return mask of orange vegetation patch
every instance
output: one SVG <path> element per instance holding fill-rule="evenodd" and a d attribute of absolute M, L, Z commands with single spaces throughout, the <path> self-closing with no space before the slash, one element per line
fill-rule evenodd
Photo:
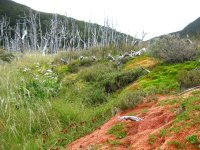
<path fill-rule="evenodd" d="M 136 59 L 138 58 L 131 60 L 133 61 L 131 61 L 125 66 L 125 70 L 129 69 L 133 69 L 138 67 L 151 68 L 155 66 L 155 65 L 159 63 L 158 61 L 150 57 L 142 57 L 140 58 Z"/>

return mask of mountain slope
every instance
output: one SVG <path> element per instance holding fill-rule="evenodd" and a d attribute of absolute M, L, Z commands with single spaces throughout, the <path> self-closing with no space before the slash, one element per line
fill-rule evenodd
<path fill-rule="evenodd" d="M 152 101 L 147 97 L 142 104 L 140 104 L 134 109 L 123 112 L 117 114 L 108 121 L 102 126 L 96 130 L 92 133 L 73 142 L 67 146 L 67 149 L 72 150 L 77 149 L 81 150 L 90 149 L 99 149 L 103 150 L 106 149 L 127 150 L 131 149 L 138 150 L 144 150 L 160 149 L 167 150 L 184 149 L 197 150 L 199 145 L 198 137 L 200 137 L 200 133 L 199 131 L 200 127 L 197 119 L 200 114 L 196 108 L 199 107 L 199 101 L 197 97 L 200 93 L 198 88 L 196 91 L 188 92 L 184 93 L 183 95 L 177 96 L 162 95 L 158 96 L 156 101 Z M 144 119 L 137 122 L 127 120 L 122 120 L 122 121 L 117 118 L 120 116 L 126 116 L 129 115 L 135 115 Z M 185 106 L 187 110 L 180 111 L 181 105 L 186 102 L 188 103 Z M 196 102 L 196 107 L 190 107 Z"/>
<path fill-rule="evenodd" d="M 180 36 L 185 37 L 188 35 L 191 36 L 199 36 L 200 34 L 200 17 L 198 18 L 189 24 L 182 30 L 178 32 L 180 35 Z"/>
<path fill-rule="evenodd" d="M 23 49 L 28 49 L 35 50 L 37 49 L 45 51 L 48 47 L 52 53 L 56 53 L 58 49 L 76 49 L 92 47 L 103 46 L 107 46 L 113 44 L 118 47 L 121 44 L 126 43 L 133 43 L 136 39 L 127 34 L 121 33 L 110 27 L 109 25 L 103 26 L 93 23 L 81 21 L 63 15 L 55 14 L 40 12 L 34 10 L 28 7 L 9 0 L 0 0 L 0 31 L 1 35 L 0 40 L 0 44 L 6 49 L 16 51 L 23 51 Z M 24 34 L 25 29 L 28 34 Z M 23 41 L 20 40 L 24 35 Z M 14 39 L 16 41 L 11 41 Z M 15 43 L 15 45 L 12 44 Z"/>

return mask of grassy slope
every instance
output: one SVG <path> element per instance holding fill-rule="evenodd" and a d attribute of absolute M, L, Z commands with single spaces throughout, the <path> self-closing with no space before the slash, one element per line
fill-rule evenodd
<path fill-rule="evenodd" d="M 132 108 L 137 104 L 141 97 L 158 93 L 166 93 L 179 91 L 179 86 L 177 80 L 177 73 L 183 69 L 190 70 L 197 67 L 196 61 L 192 61 L 181 64 L 171 65 L 165 64 L 161 64 L 148 57 L 144 56 L 131 60 L 119 70 L 111 63 L 103 60 L 96 63 L 91 63 L 78 67 L 79 71 L 70 73 L 69 66 L 58 64 L 50 64 L 54 59 L 53 55 L 44 57 L 36 55 L 28 55 L 18 61 L 14 61 L 13 63 L 0 66 L 0 97 L 1 101 L 0 105 L 0 145 L 1 149 L 37 149 L 38 147 L 42 149 L 61 147 L 90 132 L 97 128 L 107 120 L 114 112 L 113 108 Z M 133 69 L 138 64 L 151 70 L 151 73 L 142 77 L 125 88 L 123 87 L 114 92 L 106 94 L 100 90 L 102 87 L 102 77 L 109 80 L 121 73 L 126 72 L 131 68 Z M 149 62 L 151 59 L 152 65 L 148 66 L 143 62 Z M 49 69 L 53 69 L 53 73 L 47 74 Z M 99 99 L 104 101 L 98 104 Z M 133 103 L 133 99 L 139 100 Z M 37 89 L 41 86 L 41 90 Z M 104 74 L 101 70 L 105 72 Z M 92 76 L 87 76 L 92 74 Z M 94 79 L 99 78 L 99 80 Z M 154 66 L 157 63 L 159 64 Z"/>

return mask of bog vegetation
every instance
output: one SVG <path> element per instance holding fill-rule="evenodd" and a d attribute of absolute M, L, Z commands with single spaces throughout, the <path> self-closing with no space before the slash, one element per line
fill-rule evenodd
<path fill-rule="evenodd" d="M 198 69 L 199 65 L 198 47 L 192 44 L 188 46 L 183 40 L 170 37 L 165 39 L 157 40 L 155 43 L 151 44 L 146 53 L 139 56 L 129 57 L 126 61 L 110 60 L 107 57 L 110 52 L 115 59 L 125 51 L 131 52 L 130 46 L 126 47 L 120 51 L 110 46 L 99 49 L 92 48 L 88 50 L 65 52 L 61 52 L 55 55 L 47 55 L 43 56 L 37 53 L 26 53 L 22 55 L 18 53 L 11 53 L 1 50 L 0 57 L 1 61 L 0 72 L 0 149 L 54 149 L 63 147 L 78 138 L 96 129 L 119 110 L 131 109 L 141 102 L 145 96 L 152 95 L 159 93 L 175 93 L 179 92 L 183 89 L 199 85 L 200 78 Z M 126 136 L 126 132 L 120 127 L 124 126 L 120 124 L 109 130 L 109 134 L 113 134 L 119 138 Z M 197 141 L 196 137 L 192 136 L 186 138 L 191 143 Z M 153 136 L 149 136 L 149 142 L 152 144 L 155 140 Z M 81 55 L 88 58 L 84 60 L 79 59 Z M 98 59 L 89 59 L 94 55 Z M 144 64 L 150 61 L 155 63 L 146 64 Z M 184 54 L 177 55 L 180 51 Z M 182 44 L 186 44 L 183 49 Z M 137 49 L 135 46 L 131 48 Z M 122 131 L 118 133 L 118 129 Z"/>

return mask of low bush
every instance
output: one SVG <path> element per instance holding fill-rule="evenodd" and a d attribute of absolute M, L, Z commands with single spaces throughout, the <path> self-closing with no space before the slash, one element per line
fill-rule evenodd
<path fill-rule="evenodd" d="M 137 104 L 141 102 L 143 99 L 144 93 L 140 91 L 135 91 L 137 92 L 126 92 L 125 94 L 120 97 L 120 104 L 119 102 L 118 107 L 122 110 L 126 110 L 131 108 L 132 109 L 137 106 Z"/>
<path fill-rule="evenodd" d="M 103 79 L 101 83 L 104 88 L 105 88 L 105 92 L 110 93 L 115 92 L 117 90 L 121 89 L 127 85 L 138 79 L 138 78 L 146 73 L 146 71 L 140 68 L 138 68 L 138 69 L 126 71 L 110 73 L 111 74 L 106 74 Z"/>
<path fill-rule="evenodd" d="M 178 76 L 178 81 L 179 83 L 181 88 L 184 89 L 200 85 L 200 78 L 199 73 L 200 75 L 200 70 L 192 69 L 194 70 L 187 71 L 185 70 L 180 72 Z"/>
<path fill-rule="evenodd" d="M 92 65 L 93 61 L 94 62 L 92 58 L 84 58 L 84 59 L 80 61 L 80 66 L 88 66 Z"/>
<path fill-rule="evenodd" d="M 157 136 L 153 134 L 150 134 L 148 138 L 148 143 L 152 145 L 156 142 L 157 138 Z"/>
<path fill-rule="evenodd" d="M 127 132 L 124 128 L 124 124 L 120 123 L 121 124 L 117 124 L 112 127 L 108 130 L 108 133 L 111 134 L 116 135 L 114 136 L 118 139 L 121 139 L 125 137 L 126 137 L 127 133 Z"/>
<path fill-rule="evenodd" d="M 79 79 L 80 78 L 86 81 L 87 82 L 92 82 L 99 81 L 103 79 L 103 75 L 104 77 L 106 73 L 107 74 L 111 72 L 116 72 L 116 70 L 111 64 L 107 63 L 102 63 L 104 64 L 96 64 L 90 67 L 83 69 L 85 70 L 80 71 L 79 75 Z"/>
<path fill-rule="evenodd" d="M 75 73 L 79 71 L 79 64 L 80 66 L 79 61 L 72 61 L 68 66 L 68 71 L 71 73 Z"/>
<path fill-rule="evenodd" d="M 150 45 L 149 50 L 149 54 L 154 57 L 161 59 L 165 62 L 170 63 L 175 63 L 182 62 L 195 59 L 197 57 L 198 53 L 196 44 L 192 43 L 189 43 L 186 39 L 182 39 L 178 37 L 172 35 L 164 36 L 164 37 L 160 39 L 157 39 Z"/>
<path fill-rule="evenodd" d="M 49 69 L 44 69 L 42 65 L 37 64 L 36 66 L 33 66 L 29 68 L 27 67 L 24 68 L 19 71 L 19 76 L 21 77 L 20 81 L 21 80 L 20 84 L 18 86 L 18 91 L 22 97 L 33 98 L 39 98 L 41 99 L 53 97 L 57 96 L 60 88 L 60 84 L 58 81 L 58 77 L 54 72 Z"/>
<path fill-rule="evenodd" d="M 187 136 L 186 139 L 186 140 L 192 144 L 196 144 L 200 142 L 198 139 L 197 135 L 189 135 L 191 136 Z"/>
<path fill-rule="evenodd" d="M 105 93 L 102 89 L 94 87 L 95 88 L 89 89 L 84 98 L 84 102 L 85 102 L 91 106 L 96 106 L 103 103 L 107 101 L 107 97 Z"/>
<path fill-rule="evenodd" d="M 0 60 L 7 62 L 11 62 L 14 57 L 15 56 L 11 53 L 4 50 L 0 49 Z"/>

